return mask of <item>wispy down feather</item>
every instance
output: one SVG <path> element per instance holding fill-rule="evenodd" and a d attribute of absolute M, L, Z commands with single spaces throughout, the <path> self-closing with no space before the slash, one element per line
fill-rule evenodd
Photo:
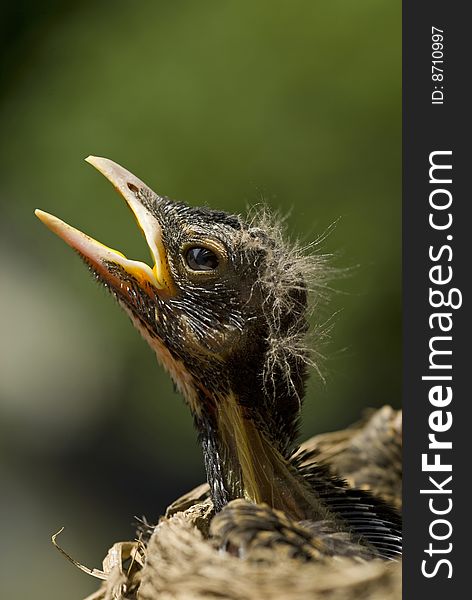
<path fill-rule="evenodd" d="M 295 372 L 302 365 L 314 368 L 322 378 L 320 344 L 328 335 L 331 328 L 332 318 L 316 324 L 309 335 L 308 322 L 313 314 L 328 297 L 330 289 L 329 282 L 341 272 L 331 265 L 332 254 L 322 253 L 321 246 L 334 226 L 308 244 L 303 244 L 298 240 L 292 240 L 288 235 L 284 217 L 273 213 L 265 206 L 259 206 L 249 211 L 243 235 L 248 248 L 254 244 L 263 246 L 267 254 L 257 284 L 261 287 L 264 300 L 261 306 L 267 322 L 267 338 L 268 346 L 263 372 L 263 378 L 266 388 L 275 391 L 276 378 L 281 376 L 289 391 L 297 396 L 301 405 L 300 391 L 295 382 Z"/>

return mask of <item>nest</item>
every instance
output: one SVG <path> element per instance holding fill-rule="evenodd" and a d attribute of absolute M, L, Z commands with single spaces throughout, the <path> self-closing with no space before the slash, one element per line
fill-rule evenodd
<path fill-rule="evenodd" d="M 212 513 L 211 502 L 198 503 L 186 510 L 162 519 L 154 531 L 145 550 L 138 541 L 134 543 L 135 560 L 131 569 L 118 562 L 113 565 L 113 557 L 119 558 L 120 552 L 116 544 L 107 557 L 108 563 L 111 567 L 100 589 L 86 600 L 149 600 L 164 599 L 201 600 L 212 598 L 239 600 L 259 600 L 265 598 L 276 600 L 320 599 L 327 600 L 398 600 L 401 596 L 401 567 L 399 563 L 377 561 L 361 562 L 345 559 L 333 559 L 329 562 L 305 563 L 280 557 L 274 552 L 259 553 L 257 561 L 242 560 L 229 554 L 218 551 L 206 538 L 200 527 L 207 526 Z M 133 553 L 126 542 L 126 552 L 120 557 L 129 560 Z"/>

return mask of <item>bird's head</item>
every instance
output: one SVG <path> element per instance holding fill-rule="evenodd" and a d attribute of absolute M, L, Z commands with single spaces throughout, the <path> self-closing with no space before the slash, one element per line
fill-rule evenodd
<path fill-rule="evenodd" d="M 307 327 L 306 313 L 307 293 L 303 271 L 307 265 L 296 250 L 284 242 L 277 227 L 271 226 L 266 218 L 245 220 L 238 216 L 205 208 L 195 208 L 156 194 L 137 177 L 107 158 L 88 157 L 88 161 L 113 184 L 132 210 L 149 246 L 153 266 L 129 259 L 47 213 L 37 210 L 37 216 L 55 233 L 79 253 L 97 279 L 113 294 L 153 349 L 190 406 L 197 423 L 222 428 L 234 420 L 234 409 L 246 420 L 252 421 L 281 452 L 285 451 L 295 435 L 306 374 L 307 359 L 303 341 Z"/>

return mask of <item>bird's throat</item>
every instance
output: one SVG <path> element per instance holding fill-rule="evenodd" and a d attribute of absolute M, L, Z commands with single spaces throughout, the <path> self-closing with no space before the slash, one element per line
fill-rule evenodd
<path fill-rule="evenodd" d="M 169 372 L 191 408 L 200 434 L 208 480 L 216 510 L 221 510 L 225 504 L 234 499 L 242 498 L 258 504 L 263 503 L 282 511 L 296 520 L 313 519 L 322 520 L 331 516 L 327 507 L 297 471 L 254 422 L 233 391 L 212 396 L 208 404 L 208 410 L 202 410 L 203 403 L 192 378 L 182 363 L 174 358 L 162 344 L 141 327 L 138 327 L 156 353 L 160 362 Z M 210 396 L 208 389 L 201 384 L 197 387 L 203 396 Z M 276 440 L 277 432 L 271 432 L 271 437 Z"/>
<path fill-rule="evenodd" d="M 294 519 L 301 520 L 314 517 L 321 519 L 329 517 L 327 509 L 308 487 L 299 474 L 256 426 L 253 420 L 244 414 L 244 410 L 238 403 L 234 395 L 230 394 L 218 402 L 215 428 L 209 433 L 213 440 L 206 439 L 202 445 L 212 454 L 205 457 L 209 482 L 217 509 L 230 500 L 241 497 L 253 503 L 265 503 L 272 507 L 283 511 Z"/>

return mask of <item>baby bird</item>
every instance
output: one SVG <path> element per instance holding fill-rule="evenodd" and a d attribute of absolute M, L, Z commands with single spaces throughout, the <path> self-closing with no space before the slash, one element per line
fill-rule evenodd
<path fill-rule="evenodd" d="M 86 160 L 105 176 L 121 194 L 133 212 L 149 246 L 153 265 L 131 260 L 45 212 L 36 211 L 37 216 L 81 256 L 96 279 L 110 291 L 153 350 L 183 396 L 192 413 L 202 450 L 212 502 L 217 515 L 212 531 L 223 549 L 240 556 L 259 543 L 267 547 L 286 547 L 290 555 L 307 559 L 336 555 L 393 559 L 401 553 L 401 521 L 396 511 L 371 493 L 351 486 L 313 456 L 296 453 L 295 444 L 310 359 L 305 340 L 308 329 L 308 277 L 323 273 L 323 257 L 304 255 L 296 245 L 285 242 L 279 224 L 263 215 L 245 221 L 241 216 L 207 208 L 195 208 L 159 195 L 121 166 L 105 158 L 90 157 Z"/>

